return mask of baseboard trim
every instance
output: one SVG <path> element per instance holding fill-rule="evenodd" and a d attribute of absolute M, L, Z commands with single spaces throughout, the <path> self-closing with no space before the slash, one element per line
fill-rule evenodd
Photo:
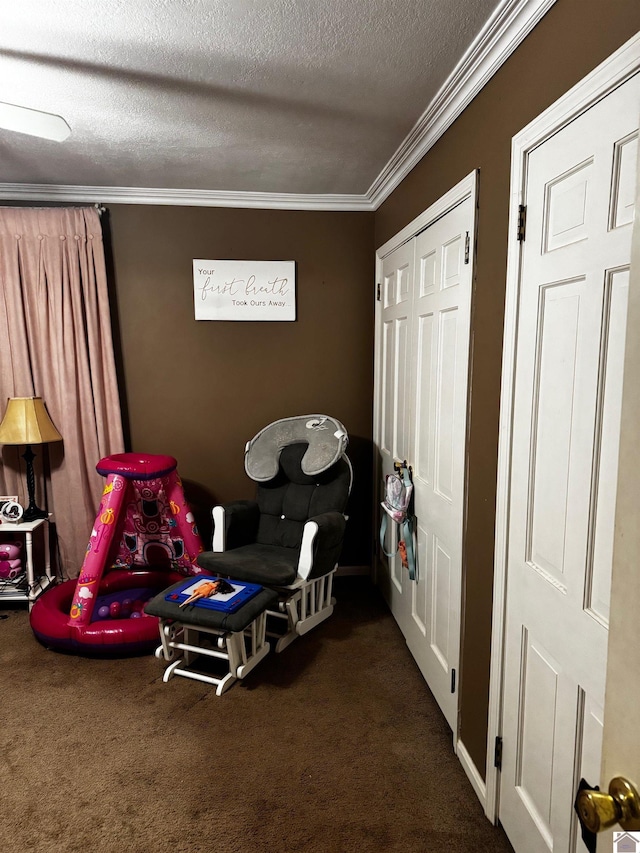
<path fill-rule="evenodd" d="M 486 798 L 486 784 L 468 752 L 461 740 L 457 740 L 456 752 L 462 766 L 474 790 L 484 809 Z"/>

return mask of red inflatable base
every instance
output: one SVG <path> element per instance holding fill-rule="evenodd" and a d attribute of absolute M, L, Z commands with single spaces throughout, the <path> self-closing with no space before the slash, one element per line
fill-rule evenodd
<path fill-rule="evenodd" d="M 126 618 L 95 621 L 87 625 L 73 624 L 69 614 L 77 583 L 73 578 L 45 591 L 36 601 L 30 613 L 30 623 L 36 637 L 46 647 L 85 655 L 122 656 L 151 652 L 160 642 L 157 617 L 146 616 L 135 619 Z M 155 594 L 185 577 L 175 572 L 149 569 L 137 571 L 114 570 L 105 574 L 100 583 L 98 596 L 142 587 L 147 588 Z"/>

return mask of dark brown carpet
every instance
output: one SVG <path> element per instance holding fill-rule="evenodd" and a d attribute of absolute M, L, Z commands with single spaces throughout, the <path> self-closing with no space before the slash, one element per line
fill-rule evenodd
<path fill-rule="evenodd" d="M 0 666 L 2 719 L 0 727 L 0 849 L 6 853 L 121 853 L 277 853 L 320 853 L 396 851 L 434 853 L 508 853 L 511 849 L 503 833 L 488 822 L 452 749 L 450 732 L 407 650 L 403 638 L 376 590 L 363 578 L 339 578 L 336 583 L 337 608 L 332 618 L 280 654 L 270 654 L 249 677 L 218 699 L 210 686 L 178 677 L 162 684 L 163 663 L 150 656 L 116 660 L 87 659 L 45 650 L 32 636 L 25 607 L 0 608 Z"/>

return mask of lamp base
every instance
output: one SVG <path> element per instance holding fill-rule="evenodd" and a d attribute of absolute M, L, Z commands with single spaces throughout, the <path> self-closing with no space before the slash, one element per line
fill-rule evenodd
<path fill-rule="evenodd" d="M 30 504 L 25 510 L 22 517 L 22 521 L 32 521 L 45 518 L 48 516 L 48 512 L 39 508 L 34 504 L 32 505 Z"/>
<path fill-rule="evenodd" d="M 35 502 L 35 480 L 33 468 L 33 460 L 35 457 L 30 445 L 27 445 L 23 457 L 26 463 L 26 474 L 29 502 L 28 506 L 25 510 L 23 516 L 23 521 L 32 521 L 48 517 L 47 511 L 38 508 Z"/>

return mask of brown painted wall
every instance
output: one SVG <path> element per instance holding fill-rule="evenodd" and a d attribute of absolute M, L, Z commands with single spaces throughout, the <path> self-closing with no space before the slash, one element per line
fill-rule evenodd
<path fill-rule="evenodd" d="M 640 3 L 636 0 L 558 0 L 545 17 L 454 124 L 375 214 L 376 246 L 381 245 L 471 171 L 480 168 L 479 210 L 476 277 L 472 326 L 471 415 L 469 442 L 468 514 L 465 547 L 466 560 L 464 633 L 461 680 L 461 738 L 480 772 L 485 765 L 488 698 L 499 399 L 506 262 L 511 138 L 640 29 Z"/>
<path fill-rule="evenodd" d="M 120 358 L 121 379 L 131 450 L 174 454 L 204 536 L 208 538 L 209 509 L 214 501 L 253 497 L 254 485 L 243 472 L 244 443 L 274 419 L 306 413 L 328 413 L 342 421 L 350 433 L 349 454 L 354 464 L 355 478 L 347 540 L 342 559 L 344 565 L 370 565 L 371 452 L 373 377 L 373 287 L 374 269 L 373 214 L 244 210 L 185 207 L 109 205 L 109 212 Z M 295 260 L 297 264 L 297 322 L 215 322 L 194 320 L 192 265 L 193 258 L 210 259 Z"/>

